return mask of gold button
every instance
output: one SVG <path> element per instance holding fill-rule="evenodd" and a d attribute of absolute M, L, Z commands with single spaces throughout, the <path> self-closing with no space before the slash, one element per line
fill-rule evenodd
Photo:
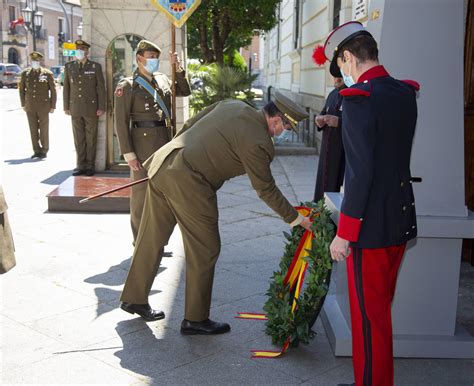
<path fill-rule="evenodd" d="M 77 82 L 80 84 L 81 84 L 81 81 Z"/>
<path fill-rule="evenodd" d="M 83 96 L 79 95 L 77 96 L 80 98 Z"/>
<path fill-rule="evenodd" d="M 144 136 L 147 136 L 147 133 L 144 133 Z"/>
<path fill-rule="evenodd" d="M 406 210 L 406 206 L 403 206 L 402 209 L 404 212 Z"/>
<path fill-rule="evenodd" d="M 80 89 L 79 87 L 79 91 L 82 91 L 81 87 Z"/>
<path fill-rule="evenodd" d="M 407 231 L 406 234 L 407 236 L 409 233 L 409 231 Z"/>
<path fill-rule="evenodd" d="M 413 225 L 412 228 L 413 229 L 415 229 L 417 227 Z"/>
<path fill-rule="evenodd" d="M 415 206 L 415 203 L 413 202 L 410 204 L 413 206 Z"/>
<path fill-rule="evenodd" d="M 404 186 L 404 182 L 401 182 L 400 185 L 402 188 Z"/>

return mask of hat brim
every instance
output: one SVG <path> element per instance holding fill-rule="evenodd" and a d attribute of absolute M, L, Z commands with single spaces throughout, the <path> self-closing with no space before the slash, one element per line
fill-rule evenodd
<path fill-rule="evenodd" d="M 340 69 L 337 64 L 337 56 L 334 56 L 333 60 L 331 61 L 329 70 L 331 75 L 338 78 L 342 77 L 342 74 Z"/>

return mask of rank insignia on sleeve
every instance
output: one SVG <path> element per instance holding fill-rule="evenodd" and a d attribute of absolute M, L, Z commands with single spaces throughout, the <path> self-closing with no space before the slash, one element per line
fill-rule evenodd
<path fill-rule="evenodd" d="M 120 97 L 124 96 L 123 95 L 123 91 L 124 92 L 122 87 L 118 87 L 115 92 L 115 96 Z"/>

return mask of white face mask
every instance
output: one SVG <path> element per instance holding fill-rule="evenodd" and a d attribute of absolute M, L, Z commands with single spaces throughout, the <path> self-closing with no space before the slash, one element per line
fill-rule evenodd
<path fill-rule="evenodd" d="M 75 55 L 78 60 L 80 60 L 84 59 L 85 55 L 85 52 L 83 50 L 77 49 Z"/>
<path fill-rule="evenodd" d="M 32 61 L 32 64 L 31 65 L 33 69 L 39 69 L 40 67 L 40 62 L 38 61 Z"/>
<path fill-rule="evenodd" d="M 160 63 L 160 60 L 157 58 L 147 58 L 146 61 L 145 68 L 148 73 L 152 74 L 158 71 Z"/>

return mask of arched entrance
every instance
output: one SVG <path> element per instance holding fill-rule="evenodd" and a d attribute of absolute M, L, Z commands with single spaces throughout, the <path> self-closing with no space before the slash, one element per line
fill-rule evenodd
<path fill-rule="evenodd" d="M 19 64 L 20 64 L 19 55 L 18 51 L 14 48 L 9 48 L 8 53 L 8 63 Z"/>
<path fill-rule="evenodd" d="M 107 49 L 106 56 L 106 77 L 108 106 L 107 111 L 107 169 L 129 169 L 120 153 L 117 137 L 114 128 L 113 116 L 114 106 L 114 91 L 119 81 L 123 78 L 131 75 L 136 67 L 136 62 L 135 58 L 136 52 L 136 48 L 139 42 L 143 37 L 133 34 L 126 34 L 118 36 L 112 40 Z"/>

